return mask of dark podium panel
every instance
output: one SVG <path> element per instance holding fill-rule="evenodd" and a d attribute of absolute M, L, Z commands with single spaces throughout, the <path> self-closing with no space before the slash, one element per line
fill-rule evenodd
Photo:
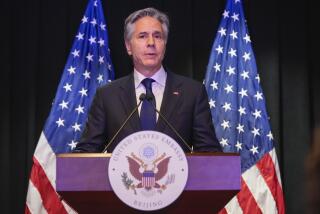
<path fill-rule="evenodd" d="M 240 189 L 240 158 L 238 154 L 218 153 L 195 153 L 187 155 L 189 170 L 188 180 L 185 189 L 178 199 L 171 205 L 161 210 L 149 212 L 144 212 L 136 210 L 124 204 L 113 192 L 110 185 L 108 177 L 108 165 L 111 154 L 62 154 L 57 156 L 57 166 L 56 187 L 57 191 L 64 200 L 79 213 L 177 213 L 196 213 L 200 214 L 207 213 L 215 213 L 224 207 L 227 203 Z"/>

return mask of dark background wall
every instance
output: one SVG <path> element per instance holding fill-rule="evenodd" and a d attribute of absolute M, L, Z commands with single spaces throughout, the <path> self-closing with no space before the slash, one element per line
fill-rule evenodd
<path fill-rule="evenodd" d="M 1 99 L 0 140 L 1 144 L 0 157 L 0 182 L 1 186 L 0 197 L 2 213 L 23 213 L 24 205 L 33 153 L 50 108 L 66 60 L 88 0 L 18 0 L 1 2 L 1 22 L 0 89 Z M 320 79 L 318 64 L 319 41 L 315 32 L 319 25 L 317 15 L 318 10 L 311 1 L 285 0 L 253 1 L 244 0 L 245 11 L 262 84 L 266 98 L 272 128 L 277 144 L 277 150 L 281 170 L 287 210 L 288 213 L 304 213 L 306 208 L 304 162 L 311 144 L 311 134 L 314 128 L 320 121 L 320 89 L 318 84 Z M 166 12 L 172 20 L 165 64 L 175 72 L 201 81 L 204 77 L 211 48 L 225 4 L 225 0 L 186 0 L 182 1 L 174 0 L 102 0 L 109 31 L 109 39 L 112 59 L 115 69 L 117 78 L 127 74 L 131 69 L 130 59 L 127 57 L 123 43 L 123 21 L 128 14 L 137 9 L 152 6 Z"/>

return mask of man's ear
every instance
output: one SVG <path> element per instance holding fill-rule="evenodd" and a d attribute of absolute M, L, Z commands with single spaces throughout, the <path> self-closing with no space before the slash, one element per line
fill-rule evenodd
<path fill-rule="evenodd" d="M 125 45 L 127 50 L 128 55 L 132 55 L 131 46 L 130 42 L 129 41 L 125 41 Z"/>

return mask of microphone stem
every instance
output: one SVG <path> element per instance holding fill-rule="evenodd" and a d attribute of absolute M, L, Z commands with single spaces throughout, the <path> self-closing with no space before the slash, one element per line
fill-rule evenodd
<path fill-rule="evenodd" d="M 113 137 L 105 147 L 103 151 L 102 152 L 102 153 L 106 153 L 108 148 L 118 135 L 120 131 L 121 131 L 128 121 L 133 115 L 136 112 L 142 101 L 142 100 L 141 98 L 138 104 L 134 109 L 123 123 L 122 126 L 121 126 Z"/>
<path fill-rule="evenodd" d="M 174 132 L 184 144 L 189 149 L 192 154 L 193 152 L 193 150 L 188 144 L 180 135 L 175 129 L 167 120 L 158 110 L 154 107 L 155 110 L 158 114 L 165 122 Z"/>

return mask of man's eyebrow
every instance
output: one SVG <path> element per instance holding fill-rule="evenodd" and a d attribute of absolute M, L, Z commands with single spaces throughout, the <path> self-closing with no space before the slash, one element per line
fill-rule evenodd
<path fill-rule="evenodd" d="M 155 32 L 151 32 L 153 34 L 162 34 L 162 32 L 160 31 L 153 31 Z M 150 32 L 145 31 L 142 31 L 137 34 L 147 34 Z"/>
<path fill-rule="evenodd" d="M 162 34 L 162 32 L 160 31 L 154 31 L 153 34 Z"/>

